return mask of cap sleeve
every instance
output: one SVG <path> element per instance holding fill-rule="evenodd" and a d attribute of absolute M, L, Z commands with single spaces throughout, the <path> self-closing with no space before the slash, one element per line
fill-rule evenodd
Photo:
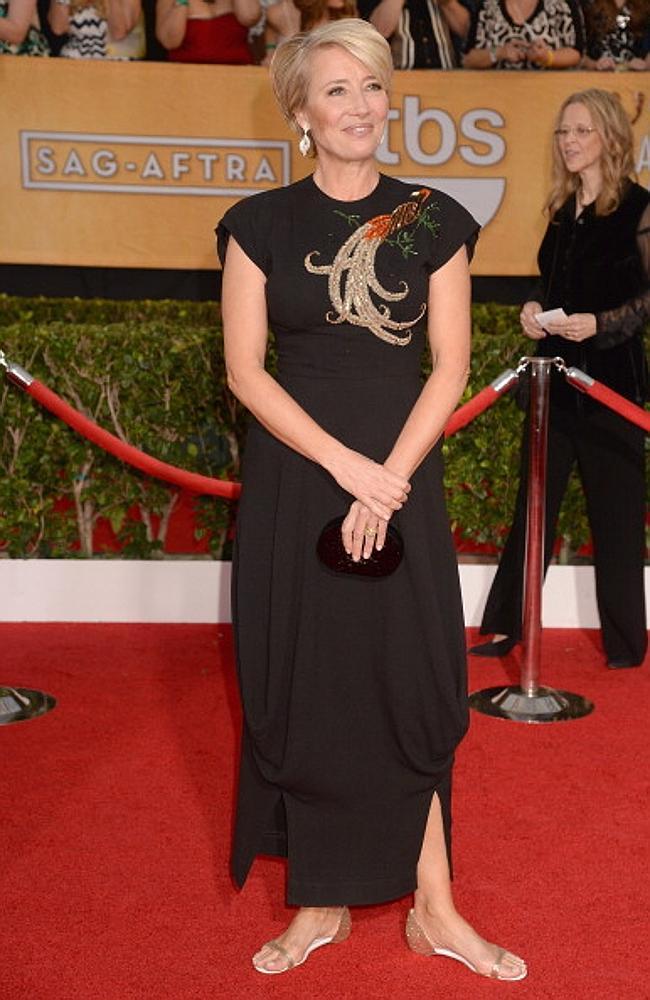
<path fill-rule="evenodd" d="M 476 242 L 480 231 L 480 226 L 471 214 L 454 199 L 440 191 L 433 191 L 432 198 L 436 211 L 433 217 L 436 224 L 429 246 L 429 255 L 427 261 L 428 273 L 433 273 L 449 261 L 463 244 L 467 247 L 468 261 L 472 259 Z"/>
<path fill-rule="evenodd" d="M 233 236 L 244 252 L 267 277 L 270 271 L 270 242 L 268 238 L 268 205 L 260 195 L 254 195 L 238 202 L 227 211 L 218 224 L 215 230 L 218 256 L 223 268 L 225 262 L 229 237 Z"/>

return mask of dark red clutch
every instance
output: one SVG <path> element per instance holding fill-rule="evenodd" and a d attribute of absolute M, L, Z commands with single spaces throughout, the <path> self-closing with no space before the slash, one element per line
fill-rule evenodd
<path fill-rule="evenodd" d="M 384 545 L 379 552 L 375 548 L 367 559 L 361 558 L 357 563 L 346 553 L 341 536 L 341 528 L 344 518 L 338 517 L 328 523 L 322 531 L 317 543 L 317 554 L 322 564 L 329 570 L 338 574 L 353 575 L 370 578 L 380 578 L 392 574 L 400 564 L 403 554 L 404 547 L 401 535 L 393 525 L 389 524 Z"/>

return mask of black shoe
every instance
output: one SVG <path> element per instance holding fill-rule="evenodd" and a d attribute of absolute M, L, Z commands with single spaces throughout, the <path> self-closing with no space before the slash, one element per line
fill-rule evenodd
<path fill-rule="evenodd" d="M 473 646 L 468 649 L 468 653 L 472 655 L 484 657 L 499 657 L 504 656 L 512 650 L 517 645 L 520 640 L 513 637 L 506 637 L 498 641 L 489 641 L 479 644 Z"/>
<path fill-rule="evenodd" d="M 618 658 L 607 661 L 607 667 L 610 669 L 619 669 L 639 667 L 642 665 L 642 661 L 638 662 L 633 662 L 629 659 L 623 658 Z"/>

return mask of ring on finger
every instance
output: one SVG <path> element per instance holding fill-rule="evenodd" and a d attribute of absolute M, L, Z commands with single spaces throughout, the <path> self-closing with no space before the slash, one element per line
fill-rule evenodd
<path fill-rule="evenodd" d="M 369 538 L 371 538 L 375 537 L 377 533 L 376 529 L 366 527 L 364 531 L 365 536 Z"/>

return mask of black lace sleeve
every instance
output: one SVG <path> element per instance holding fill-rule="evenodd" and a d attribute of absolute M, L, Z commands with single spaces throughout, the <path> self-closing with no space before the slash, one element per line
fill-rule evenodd
<path fill-rule="evenodd" d="M 637 231 L 637 244 L 642 268 L 646 281 L 644 290 L 638 295 L 616 308 L 596 314 L 597 328 L 595 343 L 598 350 L 614 347 L 642 331 L 650 319 L 650 203 L 642 214 Z"/>

